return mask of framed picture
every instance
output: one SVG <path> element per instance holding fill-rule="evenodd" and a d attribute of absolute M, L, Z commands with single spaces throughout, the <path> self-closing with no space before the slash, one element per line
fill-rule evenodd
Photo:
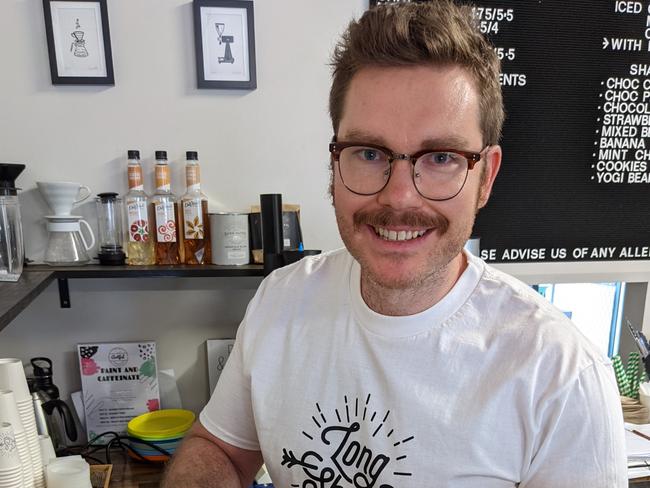
<path fill-rule="evenodd" d="M 253 1 L 249 0 L 194 0 L 193 4 L 198 88 L 241 89 L 256 89 L 255 47 Z"/>
<path fill-rule="evenodd" d="M 114 85 L 114 78 L 107 7 L 107 0 L 77 0 L 71 1 L 43 0 L 45 22 L 52 82 L 54 84 L 81 84 Z"/>

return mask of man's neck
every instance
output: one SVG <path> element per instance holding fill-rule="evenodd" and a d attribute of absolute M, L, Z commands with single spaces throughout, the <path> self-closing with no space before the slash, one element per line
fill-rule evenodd
<path fill-rule="evenodd" d="M 380 314 L 388 316 L 402 316 L 413 315 L 428 309 L 443 299 L 454 286 L 468 265 L 466 255 L 461 252 L 459 256 L 451 261 L 447 266 L 436 273 L 426 278 L 424 282 L 412 287 L 398 289 L 385 287 L 375 281 L 361 270 L 361 294 L 364 301 L 370 309 Z"/>

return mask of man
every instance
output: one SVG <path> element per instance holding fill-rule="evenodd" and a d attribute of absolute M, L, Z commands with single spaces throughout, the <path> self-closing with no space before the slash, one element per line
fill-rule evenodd
<path fill-rule="evenodd" d="M 331 190 L 337 221 L 346 249 L 317 256 L 276 271 L 265 280 L 247 309 L 235 346 L 215 392 L 169 470 L 165 487 L 248 487 L 263 459 L 276 487 L 524 487 L 533 488 L 622 487 L 627 485 L 621 409 L 610 363 L 561 314 L 528 287 L 462 251 L 478 210 L 486 204 L 501 161 L 499 139 L 503 117 L 498 60 L 492 48 L 476 31 L 469 9 L 442 0 L 428 4 L 406 4 L 372 9 L 351 25 L 334 53 L 330 109 L 334 131 Z"/>

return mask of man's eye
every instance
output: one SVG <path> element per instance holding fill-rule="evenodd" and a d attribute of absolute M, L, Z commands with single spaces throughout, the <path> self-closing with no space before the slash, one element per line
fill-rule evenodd
<path fill-rule="evenodd" d="M 370 161 L 376 161 L 381 159 L 381 154 L 379 151 L 372 149 L 365 149 L 361 151 L 360 152 L 360 156 L 363 160 Z"/>
<path fill-rule="evenodd" d="M 438 164 L 447 164 L 453 162 L 454 159 L 454 155 L 450 153 L 438 152 L 436 153 L 431 153 L 430 156 L 431 162 Z"/>

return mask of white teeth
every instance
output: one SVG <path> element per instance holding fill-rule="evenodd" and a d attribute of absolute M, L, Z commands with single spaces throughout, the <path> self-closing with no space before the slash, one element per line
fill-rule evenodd
<path fill-rule="evenodd" d="M 419 237 L 425 234 L 426 230 L 402 231 L 394 231 L 379 227 L 375 227 L 375 232 L 381 237 L 386 240 L 395 241 L 402 241 L 414 239 Z"/>

